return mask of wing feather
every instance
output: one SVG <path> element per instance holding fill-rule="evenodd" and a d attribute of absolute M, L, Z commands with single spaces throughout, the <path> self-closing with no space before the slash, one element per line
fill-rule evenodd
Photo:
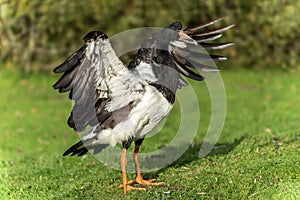
<path fill-rule="evenodd" d="M 150 38 L 143 43 L 142 47 L 135 56 L 133 61 L 129 64 L 129 68 L 141 77 L 146 79 L 146 81 L 151 82 L 165 86 L 175 93 L 177 88 L 188 85 L 180 75 L 182 75 L 198 81 L 204 80 L 204 77 L 200 75 L 200 72 L 215 72 L 219 71 L 215 63 L 216 62 L 226 61 L 226 57 L 213 54 L 207 51 L 224 49 L 234 44 L 232 43 L 214 43 L 215 40 L 221 37 L 223 32 L 233 27 L 235 25 L 231 25 L 215 29 L 211 28 L 214 24 L 223 20 L 225 18 L 219 18 L 219 19 L 202 24 L 182 29 L 182 26 L 180 22 L 175 22 L 166 27 L 161 31 L 152 35 Z M 178 75 L 178 79 L 174 81 L 174 76 Z M 145 74 L 151 74 L 150 78 L 145 76 Z M 149 68 L 144 68 L 146 62 L 148 67 Z M 196 69 L 195 71 L 188 68 Z M 175 69 L 175 72 L 170 69 Z"/>
<path fill-rule="evenodd" d="M 188 28 L 182 29 L 187 33 L 191 33 L 203 28 L 208 27 L 206 26 L 210 26 L 216 23 L 225 19 L 225 17 L 221 17 L 221 18 L 208 22 L 207 22 L 203 24 L 192 26 L 186 27 Z"/>
<path fill-rule="evenodd" d="M 209 27 L 221 21 L 225 18 L 224 17 L 216 20 L 205 23 L 200 25 L 192 26 L 177 31 L 179 35 L 178 39 L 170 42 L 169 49 L 171 55 L 173 59 L 176 63 L 177 69 L 180 73 L 190 78 L 197 80 L 203 80 L 204 78 L 199 74 L 192 71 L 188 69 L 188 67 L 196 69 L 200 72 L 215 72 L 219 71 L 214 63 L 224 61 L 228 60 L 226 57 L 219 55 L 211 54 L 210 51 L 223 49 L 229 47 L 233 45 L 233 43 L 213 43 L 213 41 L 221 37 L 223 32 L 233 27 L 235 25 L 231 25 L 215 29 L 212 29 Z M 178 83 L 182 85 L 182 81 Z"/>
<path fill-rule="evenodd" d="M 68 124 L 77 131 L 81 131 L 85 130 L 87 126 L 95 126 L 106 121 L 112 114 L 116 110 L 126 107 L 131 102 L 134 97 L 133 95 L 138 93 L 135 88 L 143 89 L 140 82 L 129 71 L 118 58 L 115 54 L 107 38 L 103 39 L 87 39 L 85 36 L 85 44 L 74 53 L 64 62 L 56 68 L 54 70 L 55 73 L 64 73 L 60 79 L 53 85 L 54 89 L 58 89 L 61 92 L 70 92 L 69 97 L 74 103 L 71 114 L 68 120 Z M 125 119 L 124 114 L 122 119 Z M 80 155 L 80 152 L 75 153 Z"/>
<path fill-rule="evenodd" d="M 80 60 L 81 60 L 85 51 L 86 45 L 83 45 L 74 53 L 69 57 L 68 56 L 67 60 L 57 67 L 54 70 L 55 73 L 60 73 L 68 71 L 75 67 L 79 64 L 80 64 Z"/>

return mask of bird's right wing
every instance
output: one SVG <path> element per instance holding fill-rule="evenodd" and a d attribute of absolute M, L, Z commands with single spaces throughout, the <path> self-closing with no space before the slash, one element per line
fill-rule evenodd
<path fill-rule="evenodd" d="M 65 92 L 69 91 L 69 98 L 74 101 L 74 103 L 72 111 L 68 121 L 69 126 L 80 132 L 84 130 L 88 126 L 95 126 L 104 122 L 111 116 L 113 112 L 128 107 L 128 106 L 136 91 L 143 89 L 137 80 L 128 70 L 119 59 L 112 48 L 106 35 L 98 31 L 90 32 L 84 39 L 85 43 L 78 51 L 73 54 L 63 63 L 53 70 L 56 73 L 64 73 L 60 79 L 52 86 L 60 92 Z"/>

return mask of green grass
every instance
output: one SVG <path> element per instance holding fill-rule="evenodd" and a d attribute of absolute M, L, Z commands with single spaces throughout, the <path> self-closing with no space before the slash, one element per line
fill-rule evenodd
<path fill-rule="evenodd" d="M 90 155 L 83 157 L 61 157 L 64 150 L 79 139 L 65 123 L 72 105 L 67 99 L 67 95 L 62 95 L 52 90 L 51 86 L 58 77 L 43 75 L 35 75 L 25 76 L 20 73 L 2 70 L 0 74 L 0 110 L 1 114 L 0 123 L 1 136 L 0 145 L 0 199 L 300 199 L 300 130 L 299 126 L 300 100 L 300 72 L 292 73 L 275 72 L 267 71 L 231 70 L 222 72 L 227 96 L 227 113 L 226 122 L 216 148 L 206 157 L 202 159 L 198 159 L 198 153 L 210 119 L 210 100 L 204 83 L 193 83 L 193 87 L 198 94 L 201 112 L 201 124 L 193 146 L 174 163 L 158 171 L 145 174 L 146 179 L 156 177 L 160 181 L 165 181 L 165 185 L 158 187 L 149 187 L 146 192 L 131 191 L 124 197 L 123 190 L 116 188 L 121 182 L 121 176 L 120 172 L 103 165 Z M 169 142 L 178 128 L 180 111 L 177 105 L 167 121 L 165 127 L 161 133 L 146 140 L 142 146 L 142 151 L 150 151 L 158 148 Z M 128 174 L 128 178 L 134 178 L 134 174 Z"/>

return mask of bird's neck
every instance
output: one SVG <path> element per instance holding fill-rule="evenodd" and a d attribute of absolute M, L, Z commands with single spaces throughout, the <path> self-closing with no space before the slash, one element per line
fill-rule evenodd
<path fill-rule="evenodd" d="M 153 49 L 140 49 L 133 60 L 128 67 L 131 72 L 136 76 L 144 80 L 154 87 L 165 96 L 165 97 L 172 105 L 175 99 L 175 95 L 178 85 L 178 72 L 167 64 L 164 59 L 166 57 L 159 55 L 159 59 L 155 61 L 153 59 Z"/>

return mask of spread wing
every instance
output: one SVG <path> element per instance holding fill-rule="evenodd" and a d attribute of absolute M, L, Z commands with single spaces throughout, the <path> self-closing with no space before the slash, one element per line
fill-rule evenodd
<path fill-rule="evenodd" d="M 166 96 L 173 96 L 169 101 L 173 102 L 176 90 L 188 84 L 181 75 L 199 81 L 204 80 L 204 77 L 199 72 L 211 72 L 218 71 L 215 62 L 227 60 L 224 56 L 212 54 L 211 51 L 222 49 L 233 45 L 233 43 L 216 43 L 215 40 L 222 36 L 223 32 L 234 26 L 232 25 L 215 29 L 211 26 L 225 18 L 220 18 L 220 19 L 203 24 L 183 29 L 181 22 L 175 22 L 154 34 L 142 44 L 142 48 L 138 52 L 128 66 L 135 74 L 157 88 L 157 89 L 164 88 L 162 94 L 167 93 Z"/>
<path fill-rule="evenodd" d="M 190 67 L 196 69 L 201 72 L 210 72 L 219 71 L 214 63 L 227 60 L 226 57 L 218 55 L 212 54 L 211 55 L 211 51 L 216 50 L 223 49 L 233 45 L 231 42 L 227 43 L 216 43 L 213 41 L 221 37 L 223 32 L 233 27 L 235 25 L 231 25 L 215 29 L 211 29 L 211 26 L 224 19 L 225 18 L 219 18 L 219 19 L 202 24 L 201 25 L 191 26 L 184 29 L 178 30 L 179 36 L 178 40 L 172 41 L 170 44 L 171 53 L 172 57 L 176 62 L 177 70 L 182 74 L 190 78 L 197 80 L 201 79 L 198 74 L 186 67 Z"/>
<path fill-rule="evenodd" d="M 63 63 L 53 70 L 56 73 L 63 73 L 62 77 L 52 86 L 60 92 L 69 92 L 69 98 L 74 101 L 73 109 L 67 123 L 78 132 L 85 130 L 87 126 L 95 126 L 99 124 L 103 124 L 108 127 L 113 126 L 113 123 L 108 123 L 123 120 L 121 119 L 114 119 L 114 112 L 120 112 L 120 110 L 128 110 L 128 109 L 134 100 L 134 95 L 143 90 L 143 86 L 138 81 L 128 70 L 118 58 L 112 48 L 106 35 L 99 31 L 95 31 L 90 33 L 84 38 L 85 42 L 82 46 Z M 123 115 L 123 119 L 128 116 Z"/>

